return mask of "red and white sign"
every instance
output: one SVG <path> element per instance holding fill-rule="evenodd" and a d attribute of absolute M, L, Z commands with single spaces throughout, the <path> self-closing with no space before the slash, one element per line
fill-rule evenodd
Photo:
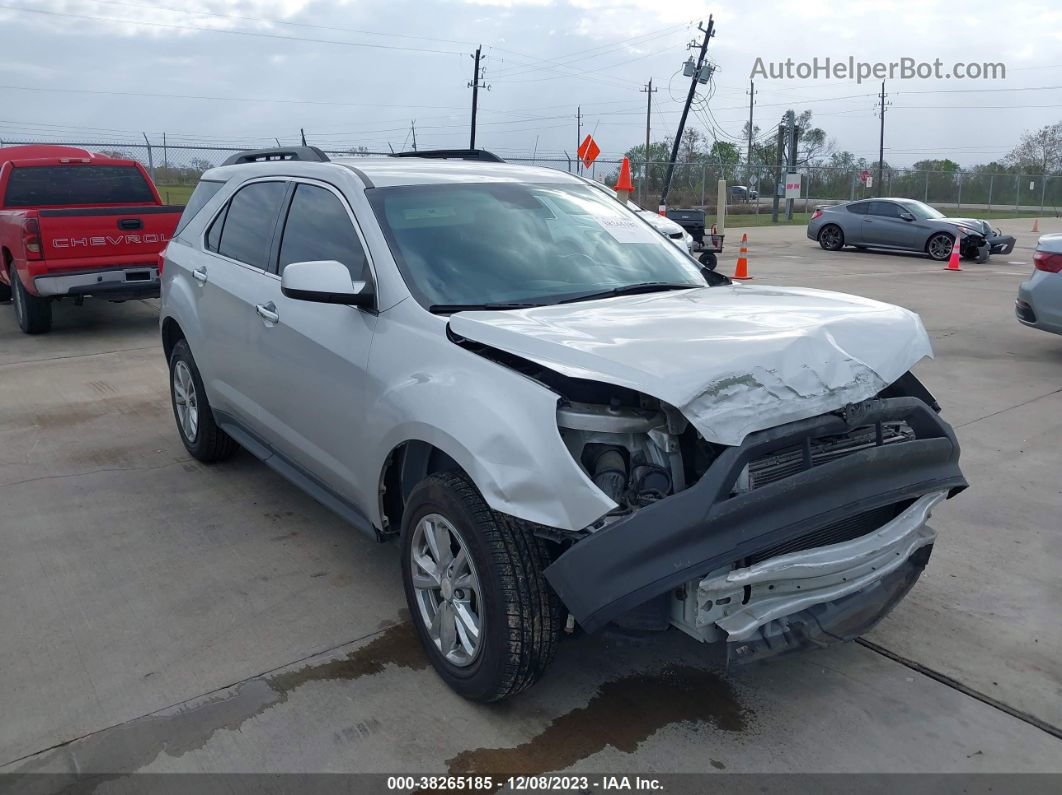
<path fill-rule="evenodd" d="M 866 185 L 871 179 L 871 175 L 869 171 L 864 169 L 860 175 L 860 181 Z"/>
<path fill-rule="evenodd" d="M 797 173 L 790 173 L 786 175 L 785 188 L 785 199 L 796 199 L 801 197 L 801 174 Z"/>
<path fill-rule="evenodd" d="M 589 168 L 599 155 L 601 151 L 598 145 L 591 135 L 587 135 L 579 147 L 578 151 L 578 155 L 584 166 Z"/>

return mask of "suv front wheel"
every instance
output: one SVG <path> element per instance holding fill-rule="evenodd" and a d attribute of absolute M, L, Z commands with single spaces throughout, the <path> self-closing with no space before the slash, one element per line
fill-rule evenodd
<path fill-rule="evenodd" d="M 549 561 L 544 544 L 524 522 L 491 510 L 464 473 L 442 472 L 427 477 L 412 491 L 404 512 L 402 535 L 402 570 L 406 596 L 419 637 L 437 673 L 459 694 L 474 701 L 491 702 L 516 694 L 537 681 L 554 656 L 563 620 L 560 602 L 541 573 Z"/>

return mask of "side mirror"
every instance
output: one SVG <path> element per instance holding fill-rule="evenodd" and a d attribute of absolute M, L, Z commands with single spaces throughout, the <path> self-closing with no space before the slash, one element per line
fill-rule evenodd
<path fill-rule="evenodd" d="M 350 274 L 346 266 L 336 260 L 293 262 L 284 268 L 281 279 L 281 290 L 284 296 L 294 299 L 315 302 L 356 306 L 364 308 L 373 308 L 375 299 L 370 282 L 352 282 Z"/>
<path fill-rule="evenodd" d="M 908 212 L 901 212 L 899 217 L 906 221 L 911 221 L 915 220 L 914 215 Z"/>

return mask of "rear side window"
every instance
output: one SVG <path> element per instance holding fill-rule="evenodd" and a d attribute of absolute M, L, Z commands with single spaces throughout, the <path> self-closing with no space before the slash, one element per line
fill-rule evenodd
<path fill-rule="evenodd" d="M 211 181 L 200 181 L 189 198 L 174 233 L 179 234 L 199 211 L 213 198 L 224 183 Z"/>
<path fill-rule="evenodd" d="M 900 207 L 893 202 L 876 201 L 871 203 L 870 214 L 878 216 L 898 218 L 901 211 Z"/>
<path fill-rule="evenodd" d="M 89 165 L 72 164 L 53 166 L 26 166 L 13 168 L 8 183 L 4 206 L 14 207 L 58 206 L 88 204 L 126 204 L 155 203 L 155 198 L 143 174 L 133 166 Z"/>
<path fill-rule="evenodd" d="M 280 271 L 293 262 L 324 260 L 335 260 L 345 265 L 351 273 L 352 281 L 364 281 L 368 279 L 366 255 L 343 203 L 330 190 L 307 184 L 298 184 L 286 220 L 280 251 Z"/>
<path fill-rule="evenodd" d="M 230 201 L 224 219 L 218 251 L 222 255 L 260 269 L 266 269 L 273 228 L 286 191 L 286 183 L 277 181 L 253 183 L 240 189 Z"/>
<path fill-rule="evenodd" d="M 867 214 L 868 208 L 869 203 L 865 202 L 855 203 L 847 205 L 847 211 L 858 214 Z"/>

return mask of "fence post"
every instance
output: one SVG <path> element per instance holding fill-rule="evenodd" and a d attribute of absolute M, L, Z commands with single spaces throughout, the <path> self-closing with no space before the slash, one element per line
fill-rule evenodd
<path fill-rule="evenodd" d="M 929 173 L 928 169 L 925 173 L 925 185 L 924 202 L 928 204 L 928 197 L 929 177 Z"/>
<path fill-rule="evenodd" d="M 705 192 L 706 170 L 706 165 L 703 161 L 702 164 L 701 193 L 701 201 L 700 205 L 703 209 L 705 205 Z"/>
<path fill-rule="evenodd" d="M 994 182 L 994 174 L 990 174 L 990 181 L 989 185 L 988 196 L 987 208 L 990 212 L 992 208 L 992 197 Z"/>
<path fill-rule="evenodd" d="M 142 133 L 147 148 L 149 173 L 153 182 L 155 181 L 155 172 L 153 162 L 153 157 L 152 148 L 149 140 L 145 133 Z"/>
<path fill-rule="evenodd" d="M 1040 214 L 1042 215 L 1044 211 L 1045 195 L 1047 176 L 1045 173 L 1041 178 L 1042 180 L 1041 198 L 1040 207 Z"/>
<path fill-rule="evenodd" d="M 956 209 L 961 209 L 962 180 L 962 174 L 961 169 L 957 171 L 957 198 Z"/>
<path fill-rule="evenodd" d="M 1022 175 L 1017 174 L 1015 176 L 1015 213 L 1019 213 L 1021 176 Z"/>

